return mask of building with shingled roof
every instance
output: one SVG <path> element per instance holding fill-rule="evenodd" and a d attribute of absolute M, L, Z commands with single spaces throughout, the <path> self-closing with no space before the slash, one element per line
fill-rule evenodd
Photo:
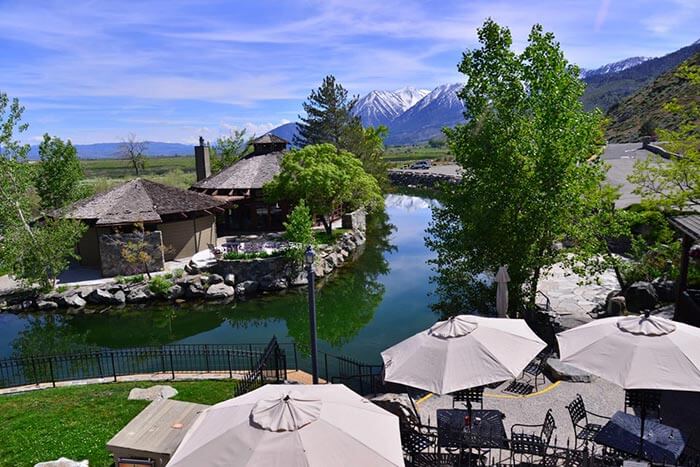
<path fill-rule="evenodd" d="M 51 216 L 80 220 L 88 225 L 88 229 L 80 241 L 78 247 L 81 263 L 88 266 L 101 266 L 104 276 L 106 270 L 102 257 L 105 253 L 106 243 L 112 240 L 114 234 L 131 232 L 137 226 L 148 232 L 159 232 L 159 235 L 151 235 L 151 238 L 160 238 L 164 261 L 189 257 L 208 246 L 217 242 L 216 215 L 224 211 L 224 202 L 210 196 L 158 183 L 144 179 L 137 178 L 89 198 L 81 200 L 54 212 Z"/>

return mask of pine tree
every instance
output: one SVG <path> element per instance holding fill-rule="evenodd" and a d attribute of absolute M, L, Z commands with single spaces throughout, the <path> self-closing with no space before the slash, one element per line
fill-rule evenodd
<path fill-rule="evenodd" d="M 321 86 L 317 89 L 312 91 L 307 101 L 303 104 L 303 108 L 306 113 L 306 117 L 299 116 L 301 121 L 298 125 L 298 136 L 294 136 L 294 143 L 301 147 L 314 144 L 331 143 L 339 149 L 346 129 L 358 118 L 352 115 L 352 111 L 357 101 L 357 96 L 348 97 L 348 92 L 341 84 L 337 82 L 334 76 L 330 75 L 325 77 Z"/>

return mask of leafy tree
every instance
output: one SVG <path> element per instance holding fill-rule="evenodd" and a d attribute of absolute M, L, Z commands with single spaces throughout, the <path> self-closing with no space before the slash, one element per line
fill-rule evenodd
<path fill-rule="evenodd" d="M 390 184 L 388 177 L 388 165 L 384 157 L 385 152 L 384 141 L 388 133 L 387 127 L 383 126 L 363 128 L 359 120 L 354 120 L 346 129 L 341 139 L 340 147 L 355 155 L 361 160 L 364 170 L 375 178 L 382 189 L 387 190 Z"/>
<path fill-rule="evenodd" d="M 629 180 L 637 186 L 635 192 L 641 195 L 645 203 L 663 210 L 696 210 L 700 205 L 700 106 L 696 103 L 681 105 L 675 100 L 665 104 L 665 111 L 679 115 L 681 122 L 677 130 L 658 130 L 659 139 L 666 142 L 666 149 L 680 155 L 667 161 L 655 157 L 638 161 Z M 679 67 L 678 74 L 680 78 L 689 81 L 700 92 L 700 66 L 684 63 Z"/>
<path fill-rule="evenodd" d="M 650 118 L 645 120 L 640 127 L 639 132 L 639 137 L 650 137 L 653 141 L 657 139 L 656 129 L 658 126 L 656 122 Z"/>
<path fill-rule="evenodd" d="M 352 115 L 352 111 L 357 101 L 358 96 L 348 97 L 348 92 L 341 84 L 337 82 L 334 76 L 330 75 L 325 77 L 321 86 L 310 94 L 307 101 L 302 104 L 307 117 L 298 116 L 301 122 L 297 124 L 299 135 L 294 137 L 294 143 L 299 146 L 329 143 L 339 148 L 343 137 L 349 125 L 358 119 Z"/>
<path fill-rule="evenodd" d="M 293 150 L 285 154 L 281 164 L 281 171 L 274 179 L 263 187 L 268 198 L 275 201 L 286 199 L 295 202 L 304 200 L 312 213 L 320 217 L 327 234 L 331 236 L 332 230 L 330 215 L 337 209 L 343 207 L 351 209 L 365 207 L 371 211 L 383 206 L 383 200 L 379 186 L 375 178 L 365 172 L 359 159 L 349 152 L 336 149 L 332 144 L 309 145 L 299 150 Z"/>
<path fill-rule="evenodd" d="M 59 138 L 45 134 L 39 147 L 40 163 L 36 171 L 35 188 L 41 199 L 41 208 L 47 210 L 57 209 L 90 194 L 84 185 L 80 185 L 84 175 L 75 148 L 68 139 L 66 143 Z"/>
<path fill-rule="evenodd" d="M 225 168 L 230 166 L 248 153 L 251 146 L 253 137 L 245 139 L 246 130 L 233 129 L 229 135 L 220 137 L 216 140 L 215 146 L 211 148 L 212 164 L 212 172 L 217 173 Z"/>
<path fill-rule="evenodd" d="M 541 273 L 554 263 L 568 257 L 567 253 L 577 252 L 576 262 L 599 271 L 612 256 L 608 254 L 604 237 L 616 231 L 620 223 L 613 206 L 616 192 L 604 186 L 605 167 L 591 158 L 603 150 L 603 119 L 599 111 L 585 113 L 580 100 L 585 85 L 578 79 L 579 69 L 568 63 L 551 33 L 545 33 L 539 24 L 532 28 L 526 49 L 520 54 L 512 52 L 510 31 L 489 19 L 477 32 L 482 47 L 465 52 L 459 68 L 469 83 L 459 94 L 465 105 L 467 123 L 445 131 L 451 152 L 463 169 L 463 179 L 459 184 L 443 191 L 440 205 L 433 207 L 433 220 L 426 243 L 438 254 L 433 263 L 438 294 L 443 301 L 436 307 L 448 315 L 493 301 L 491 288 L 482 273 L 496 271 L 500 265 L 508 265 L 510 278 L 509 289 L 512 304 L 533 306 Z M 571 250 L 561 252 L 556 243 L 566 239 L 575 245 Z"/>
<path fill-rule="evenodd" d="M 287 221 L 284 222 L 285 232 L 285 237 L 291 242 L 300 244 L 304 247 L 314 243 L 313 228 L 313 223 L 310 210 L 302 198 L 287 217 Z"/>
<path fill-rule="evenodd" d="M 134 134 L 130 134 L 127 138 L 122 141 L 119 146 L 118 153 L 120 157 L 128 162 L 133 168 L 137 177 L 139 176 L 141 170 L 145 170 L 146 161 L 146 157 L 145 153 L 147 149 L 147 142 L 139 141 Z"/>
<path fill-rule="evenodd" d="M 78 221 L 48 219 L 44 221 L 32 221 L 33 215 L 39 211 L 33 192 L 33 182 L 35 178 L 31 167 L 27 160 L 29 146 L 20 144 L 15 137 L 15 131 L 22 134 L 28 126 L 21 122 L 24 109 L 16 98 L 11 102 L 5 93 L 0 94 L 0 270 L 6 270 L 28 286 L 37 284 L 43 289 L 47 289 L 55 285 L 56 278 L 67 266 L 71 258 L 76 258 L 75 247 L 86 227 Z"/>

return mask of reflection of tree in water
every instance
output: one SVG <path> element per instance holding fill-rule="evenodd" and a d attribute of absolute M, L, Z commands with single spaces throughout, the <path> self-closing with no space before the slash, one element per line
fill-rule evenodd
<path fill-rule="evenodd" d="M 85 333 L 76 333 L 68 326 L 66 317 L 52 314 L 28 316 L 27 327 L 22 330 L 12 342 L 13 356 L 18 358 L 41 354 L 55 354 L 85 351 L 91 347 L 87 342 Z"/>
<path fill-rule="evenodd" d="M 318 338 L 336 347 L 341 346 L 353 339 L 362 328 L 373 318 L 375 310 L 382 301 L 385 289 L 378 279 L 389 272 L 389 264 L 383 255 L 396 249 L 390 242 L 390 234 L 395 227 L 389 223 L 387 214 L 383 212 L 368 218 L 368 239 L 364 251 L 356 262 L 340 270 L 322 284 L 317 293 L 317 318 Z M 234 327 L 247 327 L 258 322 L 263 325 L 268 324 L 271 319 L 282 320 L 286 322 L 289 334 L 299 346 L 302 351 L 307 351 L 309 342 L 308 305 L 306 289 L 288 291 L 284 297 L 257 300 L 239 305 L 238 309 L 226 317 Z"/>

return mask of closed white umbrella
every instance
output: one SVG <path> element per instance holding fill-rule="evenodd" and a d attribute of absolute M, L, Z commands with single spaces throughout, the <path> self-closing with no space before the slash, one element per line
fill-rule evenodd
<path fill-rule="evenodd" d="M 397 417 L 358 395 L 343 385 L 267 385 L 249 393 L 212 406 L 203 412 L 190 429 L 168 463 L 168 467 L 233 466 L 261 467 L 288 466 L 400 466 L 404 465 Z"/>
<path fill-rule="evenodd" d="M 497 282 L 496 303 L 496 309 L 499 317 L 506 317 L 508 309 L 508 283 L 510 280 L 506 266 L 501 266 L 498 271 L 495 277 L 495 281 Z"/>
<path fill-rule="evenodd" d="M 685 324 L 654 316 L 631 316 L 604 318 L 557 334 L 562 362 L 572 365 L 612 382 L 626 389 L 649 389 L 691 391 L 700 391 L 700 329 Z"/>
<path fill-rule="evenodd" d="M 524 320 L 516 319 L 508 320 L 467 315 L 460 315 L 437 323 L 427 330 L 421 332 L 381 352 L 385 367 L 385 380 L 429 391 L 438 394 L 447 394 L 460 390 L 515 378 L 520 374 L 525 367 L 546 345 L 528 326 Z"/>

